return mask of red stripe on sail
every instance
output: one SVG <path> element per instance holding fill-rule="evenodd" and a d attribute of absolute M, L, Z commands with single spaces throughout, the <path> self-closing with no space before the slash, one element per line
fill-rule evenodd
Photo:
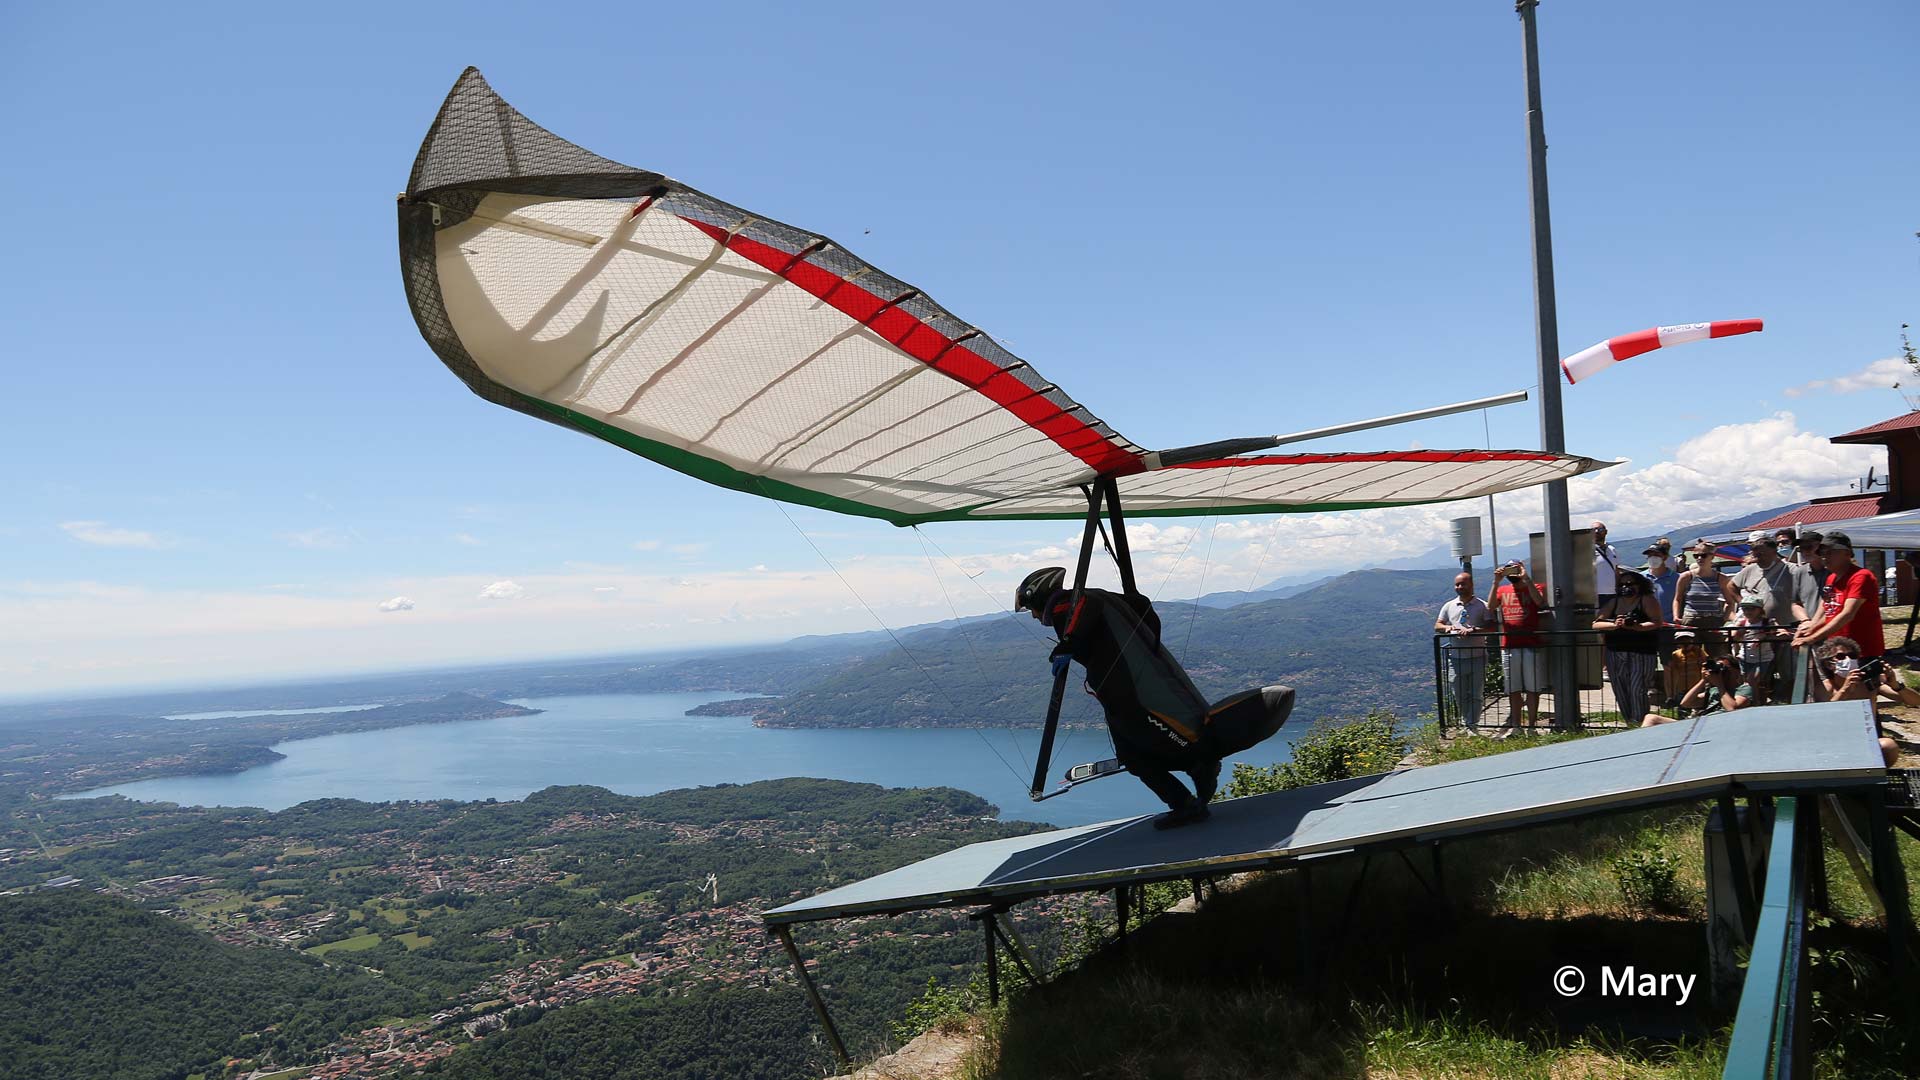
<path fill-rule="evenodd" d="M 1118 447 L 1085 422 L 1039 395 L 1015 376 L 875 294 L 827 270 L 771 246 L 703 222 L 682 218 L 733 252 L 769 270 L 865 326 L 910 357 L 979 392 L 1097 472 L 1106 475 L 1126 475 L 1144 470 L 1140 454 Z"/>
<path fill-rule="evenodd" d="M 1513 451 L 1403 451 L 1397 452 L 1305 454 L 1212 459 L 1166 466 L 1171 469 L 1198 469 L 1277 465 L 1311 465 L 1343 462 L 1364 463 L 1386 463 L 1401 462 L 1422 463 L 1547 462 L 1559 460 L 1559 455 L 1539 452 Z"/>

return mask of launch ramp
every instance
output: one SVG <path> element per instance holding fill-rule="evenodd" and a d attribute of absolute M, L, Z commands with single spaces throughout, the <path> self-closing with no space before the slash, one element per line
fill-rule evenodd
<path fill-rule="evenodd" d="M 1882 784 L 1886 775 L 1867 703 L 1855 701 L 1768 707 L 1450 763 L 1216 803 L 1210 820 L 1194 827 L 1159 832 L 1143 817 L 975 844 L 764 912 L 769 927 L 857 916 L 956 907 L 1000 908 L 1042 895 L 1117 888 L 1142 882 L 1267 869 L 1325 856 L 1431 842 L 1579 816 L 1742 793 L 1834 792 Z"/>

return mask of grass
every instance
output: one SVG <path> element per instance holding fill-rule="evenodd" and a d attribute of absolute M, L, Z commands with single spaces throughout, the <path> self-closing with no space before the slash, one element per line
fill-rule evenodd
<path fill-rule="evenodd" d="M 369 933 L 315 946 L 305 950 L 308 955 L 322 956 L 334 951 L 347 952 L 357 952 L 373 948 L 380 944 L 381 939 L 378 934 Z"/>
<path fill-rule="evenodd" d="M 409 951 L 414 951 L 432 944 L 433 940 L 432 936 L 422 934 L 416 931 L 397 935 L 392 939 L 401 943 Z"/>

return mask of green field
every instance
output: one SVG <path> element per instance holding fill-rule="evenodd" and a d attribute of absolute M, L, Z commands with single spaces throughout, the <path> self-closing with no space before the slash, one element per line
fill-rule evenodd
<path fill-rule="evenodd" d="M 415 931 L 397 935 L 392 939 L 402 943 L 409 952 L 432 944 L 433 938 Z"/>
<path fill-rule="evenodd" d="M 312 947 L 304 951 L 310 955 L 319 956 L 336 951 L 355 952 L 373 948 L 382 941 L 378 934 L 369 933 Z"/>

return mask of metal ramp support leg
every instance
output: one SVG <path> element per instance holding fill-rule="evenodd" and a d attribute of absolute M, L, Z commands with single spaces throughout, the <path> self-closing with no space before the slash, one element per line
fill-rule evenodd
<path fill-rule="evenodd" d="M 972 914 L 970 918 L 980 922 L 984 931 L 990 1004 L 997 1005 L 999 1001 L 999 947 L 1004 944 L 1015 968 L 1031 986 L 1038 987 L 1044 984 L 1029 950 L 1017 932 L 1003 916 L 1009 908 L 993 907 Z"/>
<path fill-rule="evenodd" d="M 781 942 L 790 958 L 800 982 L 805 990 L 815 1014 L 825 1031 L 841 1068 L 851 1071 L 853 1064 L 837 1029 L 819 993 L 791 936 L 790 929 L 784 925 L 772 927 L 772 932 Z"/>
<path fill-rule="evenodd" d="M 1868 800 L 1872 837 L 1872 862 L 1875 881 L 1886 908 L 1886 923 L 1890 956 L 1890 971 L 1894 986 L 1906 986 L 1912 974 L 1914 933 L 1905 870 L 1899 856 L 1898 841 L 1884 797 L 1877 793 Z M 1914 1007 L 1903 994 L 1903 1007 L 1910 1010 Z"/>

